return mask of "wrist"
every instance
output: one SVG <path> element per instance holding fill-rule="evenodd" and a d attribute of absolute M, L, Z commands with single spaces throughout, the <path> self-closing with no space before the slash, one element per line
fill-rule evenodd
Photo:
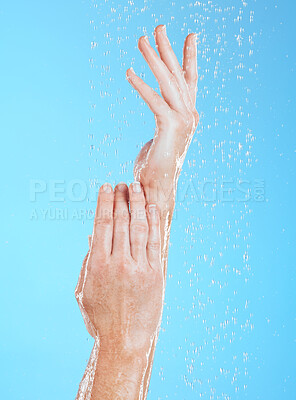
<path fill-rule="evenodd" d="M 125 340 L 121 340 L 113 341 L 109 339 L 107 340 L 103 338 L 96 339 L 98 344 L 99 350 L 99 355 L 107 360 L 121 360 L 124 362 L 139 363 L 137 364 L 145 363 L 148 354 L 150 350 L 151 345 L 150 341 L 140 347 L 132 346 L 129 341 Z"/>
<path fill-rule="evenodd" d="M 139 352 L 133 354 L 117 349 L 115 352 L 113 346 L 109 347 L 101 343 L 98 346 L 99 348 L 97 356 L 97 361 L 94 370 L 95 370 L 93 383 L 90 400 L 99 399 L 110 399 L 119 400 L 123 400 L 140 398 L 143 382 L 148 365 L 148 357 L 145 353 Z M 95 343 L 99 343 L 97 339 Z"/>
<path fill-rule="evenodd" d="M 127 368 L 130 370 L 141 370 L 146 367 L 147 361 L 147 353 L 138 351 L 133 353 L 123 351 L 111 352 L 110 350 L 100 346 L 99 353 L 99 358 L 103 365 L 109 365 L 116 366 L 122 368 Z"/>
<path fill-rule="evenodd" d="M 144 351 L 129 352 L 120 350 L 114 351 L 102 345 L 99 347 L 98 360 L 97 368 L 100 372 L 102 379 L 105 374 L 109 376 L 113 376 L 117 382 L 124 381 L 127 388 L 128 387 L 136 383 L 142 382 L 145 373 L 148 365 L 149 354 Z"/>

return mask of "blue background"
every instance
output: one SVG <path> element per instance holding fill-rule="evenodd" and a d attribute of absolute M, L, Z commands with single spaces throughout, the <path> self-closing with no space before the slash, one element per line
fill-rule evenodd
<path fill-rule="evenodd" d="M 166 24 L 169 38 L 181 63 L 183 41 L 189 32 L 199 32 L 198 62 L 200 78 L 197 105 L 201 120 L 183 168 L 172 229 L 164 316 L 155 359 L 148 399 L 292 399 L 296 397 L 295 359 L 296 355 L 295 264 L 295 158 L 296 144 L 294 124 L 295 102 L 295 4 L 290 1 L 224 1 L 208 2 L 124 1 L 120 2 L 54 1 L 1 2 L 0 7 L 0 115 L 2 178 L 1 237 L 2 271 L 1 299 L 2 311 L 0 340 L 1 362 L 1 398 L 16 400 L 74 399 L 92 347 L 74 296 L 74 290 L 87 246 L 87 235 L 91 233 L 97 186 L 105 182 L 132 181 L 133 161 L 143 143 L 153 137 L 154 119 L 150 111 L 125 79 L 125 72 L 130 66 L 156 90 L 157 83 L 137 48 L 137 38 L 147 33 L 153 46 L 153 29 L 160 23 Z M 42 192 L 34 194 L 36 180 Z M 243 197 L 242 187 L 249 193 Z"/>

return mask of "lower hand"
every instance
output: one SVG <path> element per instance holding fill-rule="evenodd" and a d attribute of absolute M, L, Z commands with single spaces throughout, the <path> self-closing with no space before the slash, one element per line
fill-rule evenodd
<path fill-rule="evenodd" d="M 135 352 L 149 351 L 152 342 L 159 327 L 161 318 L 163 301 L 163 275 L 160 254 L 160 221 L 158 212 L 155 205 L 146 206 L 144 194 L 140 184 L 136 183 L 128 188 L 124 183 L 116 186 L 114 192 L 109 184 L 102 185 L 99 192 L 93 232 L 90 249 L 85 259 L 78 283 L 75 291 L 75 295 L 83 315 L 87 328 L 91 335 L 100 341 L 101 351 L 105 351 L 123 354 L 131 354 Z"/>

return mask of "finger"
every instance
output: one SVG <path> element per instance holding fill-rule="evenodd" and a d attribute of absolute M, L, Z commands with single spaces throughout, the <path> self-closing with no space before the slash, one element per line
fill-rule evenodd
<path fill-rule="evenodd" d="M 170 42 L 166 33 L 166 29 L 165 25 L 160 25 L 155 28 L 154 35 L 157 48 L 161 59 L 166 65 L 168 69 L 175 77 L 178 85 L 181 90 L 183 97 L 185 103 L 190 111 L 192 108 L 192 103 L 189 91 L 189 89 L 184 77 L 184 72 L 178 61 L 178 60 L 171 46 Z"/>
<path fill-rule="evenodd" d="M 153 269 L 158 270 L 156 271 L 161 271 L 161 247 L 160 224 L 160 218 L 158 210 L 156 204 L 150 204 L 148 207 L 148 219 L 149 229 L 147 247 L 147 256 L 149 263 Z"/>
<path fill-rule="evenodd" d="M 92 236 L 93 235 L 88 235 L 88 240 L 89 250 L 91 248 Z"/>
<path fill-rule="evenodd" d="M 159 84 L 160 90 L 163 97 L 170 107 L 176 111 L 182 112 L 186 112 L 187 108 L 184 102 L 182 94 L 175 77 L 168 69 L 164 62 L 160 58 L 150 44 L 147 36 L 142 36 L 139 40 L 138 47 L 149 66 L 152 72 L 157 80 Z"/>
<path fill-rule="evenodd" d="M 92 255 L 97 256 L 104 259 L 110 256 L 112 247 L 113 223 L 113 214 L 114 196 L 111 184 L 106 183 L 100 188 L 98 196 L 97 205 L 94 223 L 93 240 L 91 244 L 92 248 L 91 249 Z"/>
<path fill-rule="evenodd" d="M 133 68 L 129 68 L 127 71 L 126 76 L 128 80 L 135 89 L 146 103 L 150 109 L 155 115 L 160 116 L 171 113 L 171 109 L 161 96 L 148 85 L 139 77 L 134 72 Z"/>
<path fill-rule="evenodd" d="M 139 263 L 146 261 L 146 250 L 148 234 L 148 225 L 145 207 L 145 202 L 146 204 L 144 193 L 139 182 L 135 182 L 129 186 L 129 195 L 131 216 L 130 227 L 130 238 L 131 254 L 135 261 Z"/>
<path fill-rule="evenodd" d="M 120 183 L 115 187 L 114 206 L 114 213 L 113 244 L 112 250 L 112 254 L 123 255 L 130 255 L 130 250 L 129 227 L 129 219 L 130 221 L 128 202 L 128 189 L 125 183 Z"/>
<path fill-rule="evenodd" d="M 197 86 L 198 79 L 197 62 L 197 53 L 196 34 L 192 33 L 186 37 L 184 44 L 183 53 L 183 63 L 182 67 L 184 72 L 184 78 L 187 83 L 189 91 L 193 106 L 195 107 L 196 100 Z"/>

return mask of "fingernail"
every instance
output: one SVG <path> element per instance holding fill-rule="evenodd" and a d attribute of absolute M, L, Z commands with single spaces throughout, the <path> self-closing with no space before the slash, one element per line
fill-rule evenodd
<path fill-rule="evenodd" d="M 145 34 L 144 39 L 148 44 L 149 42 L 149 40 L 147 35 L 146 36 Z"/>
<path fill-rule="evenodd" d="M 112 189 L 110 184 L 109 183 L 105 183 L 103 186 L 103 189 L 105 193 L 110 193 Z"/>
<path fill-rule="evenodd" d="M 166 25 L 163 25 L 161 28 L 161 32 L 166 34 Z"/>
<path fill-rule="evenodd" d="M 129 68 L 129 73 L 132 75 L 130 76 L 126 74 L 126 78 L 127 80 L 132 82 L 133 83 L 135 79 L 136 74 L 132 67 Z"/>
<path fill-rule="evenodd" d="M 196 45 L 197 41 L 197 33 L 194 33 L 193 38 L 194 36 L 194 42 Z"/>
<path fill-rule="evenodd" d="M 118 189 L 120 192 L 124 192 L 126 190 L 126 186 L 124 182 L 120 182 L 118 185 Z"/>
<path fill-rule="evenodd" d="M 134 182 L 132 186 L 134 194 L 135 193 L 140 193 L 141 191 L 141 186 L 140 182 Z"/>
<path fill-rule="evenodd" d="M 156 219 L 157 212 L 157 208 L 155 204 L 150 204 L 148 207 L 150 216 L 154 219 L 155 217 Z"/>
<path fill-rule="evenodd" d="M 129 69 L 129 73 L 130 72 L 133 74 L 131 75 L 135 75 L 135 72 L 133 68 L 131 66 Z M 133 76 L 130 76 L 126 75 L 126 79 L 131 80 L 133 80 Z"/>

